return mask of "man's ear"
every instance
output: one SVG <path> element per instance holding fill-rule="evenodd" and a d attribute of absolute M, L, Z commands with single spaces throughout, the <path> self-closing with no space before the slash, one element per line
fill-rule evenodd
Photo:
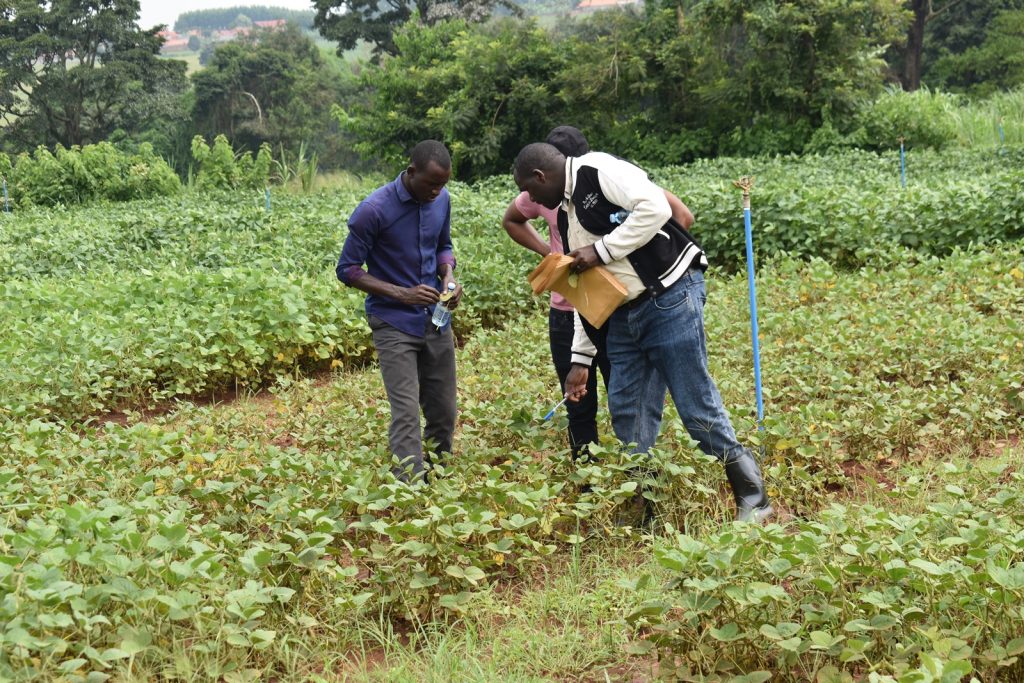
<path fill-rule="evenodd" d="M 415 165 L 411 164 L 407 167 L 406 172 L 406 176 L 411 179 L 415 174 L 416 168 L 415 170 Z"/>
<path fill-rule="evenodd" d="M 542 184 L 546 184 L 546 174 L 543 170 L 535 168 L 531 170 L 531 175 L 538 183 Z"/>

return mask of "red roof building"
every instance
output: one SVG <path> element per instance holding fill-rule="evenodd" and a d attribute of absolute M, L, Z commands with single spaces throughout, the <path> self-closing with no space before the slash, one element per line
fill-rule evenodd
<path fill-rule="evenodd" d="M 576 15 L 586 14 L 602 10 L 631 7 L 640 5 L 642 0 L 582 0 L 573 10 L 571 14 Z"/>

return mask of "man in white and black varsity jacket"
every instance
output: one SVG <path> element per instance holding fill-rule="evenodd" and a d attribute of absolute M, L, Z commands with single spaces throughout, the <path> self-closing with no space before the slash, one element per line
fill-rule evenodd
<path fill-rule="evenodd" d="M 635 442 L 643 451 L 653 445 L 653 439 L 638 434 L 640 410 L 658 397 L 645 395 L 651 374 L 660 373 L 691 436 L 698 441 L 702 450 L 722 461 L 737 503 L 737 519 L 762 521 L 773 514 L 754 455 L 739 443 L 716 386 L 708 371 L 702 308 L 706 300 L 703 274 L 708 262 L 698 243 L 673 220 L 664 192 L 650 181 L 645 171 L 617 157 L 598 152 L 567 158 L 551 145 L 536 142 L 522 149 L 513 167 L 517 186 L 536 202 L 552 209 L 561 208 L 559 219 L 577 272 L 602 264 L 628 289 L 627 300 L 607 320 L 607 348 L 612 369 L 607 397 L 615 433 L 622 442 Z M 594 350 L 577 312 L 571 371 L 565 383 L 568 399 L 577 401 L 585 392 Z"/>

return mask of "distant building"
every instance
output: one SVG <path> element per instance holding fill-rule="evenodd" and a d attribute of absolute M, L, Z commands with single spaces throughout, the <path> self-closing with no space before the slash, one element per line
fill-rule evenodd
<path fill-rule="evenodd" d="M 225 42 L 233 40 L 241 36 L 248 35 L 252 30 L 244 26 L 239 28 L 219 30 L 213 31 L 211 37 L 214 42 Z"/>
<path fill-rule="evenodd" d="M 188 35 L 182 35 L 170 30 L 163 30 L 157 34 L 165 40 L 161 48 L 162 53 L 182 52 L 188 50 Z"/>
<path fill-rule="evenodd" d="M 189 38 L 193 36 L 202 37 L 203 33 L 198 29 L 191 29 L 185 34 L 180 34 L 167 28 L 157 34 L 165 40 L 161 49 L 161 53 L 171 53 L 189 51 Z M 215 43 L 227 42 L 243 36 L 249 35 L 253 29 L 248 27 L 238 27 L 240 28 L 217 30 L 210 32 L 209 39 Z M 278 30 L 285 27 L 287 21 L 283 19 L 270 20 L 254 22 L 254 29 Z"/>
<path fill-rule="evenodd" d="M 275 30 L 284 28 L 287 23 L 285 19 L 279 19 L 275 20 L 270 20 L 253 22 L 253 28 L 245 27 L 215 31 L 211 34 L 213 42 L 224 42 L 236 39 L 241 36 L 247 36 L 255 29 Z"/>
<path fill-rule="evenodd" d="M 634 7 L 638 7 L 642 4 L 642 0 L 582 0 L 571 12 L 572 16 L 584 15 L 603 10 L 621 8 Z"/>

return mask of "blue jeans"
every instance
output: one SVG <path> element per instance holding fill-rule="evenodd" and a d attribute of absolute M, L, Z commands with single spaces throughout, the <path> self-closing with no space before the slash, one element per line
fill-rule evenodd
<path fill-rule="evenodd" d="M 706 300 L 704 277 L 700 271 L 691 270 L 661 295 L 632 305 L 626 303 L 609 317 L 607 347 L 612 370 L 608 391 L 608 400 L 614 432 L 622 442 L 636 442 L 640 452 L 650 449 L 657 435 L 647 423 L 655 402 L 664 400 L 654 391 L 662 382 L 667 385 L 678 412 L 690 435 L 699 442 L 702 451 L 725 462 L 746 450 L 738 441 L 716 386 L 708 370 L 703 311 Z"/>
<path fill-rule="evenodd" d="M 598 353 L 588 375 L 587 394 L 577 402 L 570 401 L 565 404 L 569 423 L 568 427 L 570 448 L 574 459 L 586 450 L 586 444 L 598 442 L 597 418 L 598 408 L 598 394 L 597 370 L 600 369 L 607 393 L 609 387 L 610 367 L 606 350 L 607 326 L 588 332 Z M 645 452 L 653 446 L 659 432 L 664 406 L 666 388 L 660 376 L 650 377 L 650 386 L 645 387 L 645 396 L 650 395 L 643 403 L 643 413 L 638 412 L 638 428 L 630 433 L 630 438 L 623 441 L 638 443 L 638 452 Z M 574 336 L 574 313 L 551 308 L 549 314 L 549 337 L 551 354 L 563 394 L 566 380 L 571 368 L 572 344 Z"/>

